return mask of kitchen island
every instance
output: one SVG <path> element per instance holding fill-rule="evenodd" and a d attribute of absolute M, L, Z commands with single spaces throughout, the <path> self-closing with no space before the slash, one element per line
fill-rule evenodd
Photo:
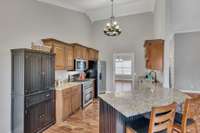
<path fill-rule="evenodd" d="M 131 91 L 123 92 L 115 92 L 104 94 L 99 96 L 100 100 L 100 133 L 125 133 L 126 125 L 126 123 L 131 121 L 147 113 L 151 112 L 152 107 L 160 106 L 170 104 L 174 102 L 178 103 L 179 104 L 183 103 L 185 99 L 190 97 L 175 89 L 169 89 L 160 87 L 156 87 L 152 89 L 149 88 L 137 87 L 135 89 L 134 87 Z"/>

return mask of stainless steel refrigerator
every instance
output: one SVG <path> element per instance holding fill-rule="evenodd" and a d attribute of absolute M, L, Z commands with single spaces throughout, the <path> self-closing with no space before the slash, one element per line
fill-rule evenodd
<path fill-rule="evenodd" d="M 98 98 L 98 95 L 101 94 L 105 93 L 106 89 L 106 62 L 104 61 L 89 61 L 88 64 L 88 70 L 86 72 L 86 77 L 89 78 L 94 78 L 95 80 L 95 97 Z"/>
<path fill-rule="evenodd" d="M 99 61 L 98 63 L 98 67 L 97 71 L 98 75 L 98 81 L 97 79 L 98 83 L 98 94 L 102 94 L 106 92 L 106 62 L 104 61 Z"/>

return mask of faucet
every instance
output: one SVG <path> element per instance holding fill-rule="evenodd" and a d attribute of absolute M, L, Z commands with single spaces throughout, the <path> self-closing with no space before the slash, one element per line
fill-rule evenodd
<path fill-rule="evenodd" d="M 153 81 L 154 79 L 153 83 L 158 83 L 157 76 L 157 75 L 156 71 L 152 71 L 148 74 L 152 75 L 153 72 L 154 74 Z"/>

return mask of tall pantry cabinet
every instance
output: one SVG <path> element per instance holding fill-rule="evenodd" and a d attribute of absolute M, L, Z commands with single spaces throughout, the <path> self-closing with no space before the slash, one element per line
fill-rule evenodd
<path fill-rule="evenodd" d="M 50 126 L 55 123 L 55 94 L 54 90 L 55 72 L 54 63 L 55 65 L 55 59 L 54 54 L 50 54 L 50 53 L 33 50 L 25 49 L 15 49 L 11 50 L 12 56 L 12 133 L 38 133 L 42 131 Z"/>

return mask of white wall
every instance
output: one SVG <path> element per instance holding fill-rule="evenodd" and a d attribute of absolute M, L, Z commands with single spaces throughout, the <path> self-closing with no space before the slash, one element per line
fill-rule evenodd
<path fill-rule="evenodd" d="M 194 33 L 190 33 L 176 34 L 175 39 L 175 87 L 178 89 L 189 91 L 196 91 L 200 92 L 200 51 L 199 53 L 200 45 L 199 46 L 200 39 L 200 32 L 192 32 Z"/>
<path fill-rule="evenodd" d="M 199 9 L 200 1 L 198 0 L 169 0 L 171 4 L 170 3 L 171 9 L 171 16 L 173 27 L 174 32 L 176 33 L 183 32 L 200 31 L 200 7 Z"/>
<path fill-rule="evenodd" d="M 92 31 L 93 37 L 93 42 L 96 47 L 100 50 L 100 59 L 107 61 L 107 86 L 108 90 L 112 90 L 113 86 L 112 87 L 113 77 L 112 78 L 113 73 L 112 58 L 114 53 L 135 53 L 135 71 L 137 75 L 143 75 L 145 71 L 144 52 L 144 47 L 143 47 L 145 39 L 152 39 L 153 35 L 153 14 L 151 13 L 146 13 L 144 14 L 127 16 L 125 17 L 120 17 L 116 19 L 119 23 L 122 29 L 122 34 L 118 37 L 108 37 L 103 34 L 103 29 L 108 20 L 98 21 L 93 23 L 92 27 L 93 33 Z"/>
<path fill-rule="evenodd" d="M 32 41 L 36 41 L 40 39 L 48 37 L 52 37 L 68 42 L 78 42 L 87 45 L 91 45 L 91 23 L 88 17 L 83 14 L 76 12 L 64 9 L 46 4 L 40 3 L 35 0 L 2 0 L 0 6 L 0 67 L 1 65 L 0 74 L 0 127 L 0 133 L 10 133 L 10 126 L 11 98 L 10 96 L 11 92 L 11 64 L 10 49 L 19 48 L 30 47 Z"/>
<path fill-rule="evenodd" d="M 169 71 L 167 67 L 170 67 L 172 75 L 171 76 L 172 82 L 172 86 L 174 86 L 175 79 L 174 74 L 174 48 L 176 44 L 175 43 L 175 34 L 179 33 L 183 33 L 194 32 L 200 31 L 200 7 L 199 9 L 200 1 L 198 0 L 165 0 L 166 2 L 165 8 L 166 10 L 166 31 L 167 29 L 166 39 L 168 46 L 166 53 L 169 54 L 164 58 L 166 58 L 166 62 L 165 67 L 166 67 L 165 72 L 165 80 L 166 84 L 168 82 L 167 79 L 169 79 Z"/>
<path fill-rule="evenodd" d="M 172 53 L 174 52 L 170 52 L 173 50 L 173 42 L 174 38 L 173 37 L 171 17 L 172 12 L 171 11 L 171 4 L 169 0 L 156 0 L 155 4 L 154 15 L 154 38 L 157 39 L 163 39 L 165 40 L 164 55 L 164 69 L 163 73 L 160 74 L 161 78 L 161 79 L 163 82 L 164 87 L 168 88 L 169 86 L 169 68 L 173 66 L 171 59 Z"/>

